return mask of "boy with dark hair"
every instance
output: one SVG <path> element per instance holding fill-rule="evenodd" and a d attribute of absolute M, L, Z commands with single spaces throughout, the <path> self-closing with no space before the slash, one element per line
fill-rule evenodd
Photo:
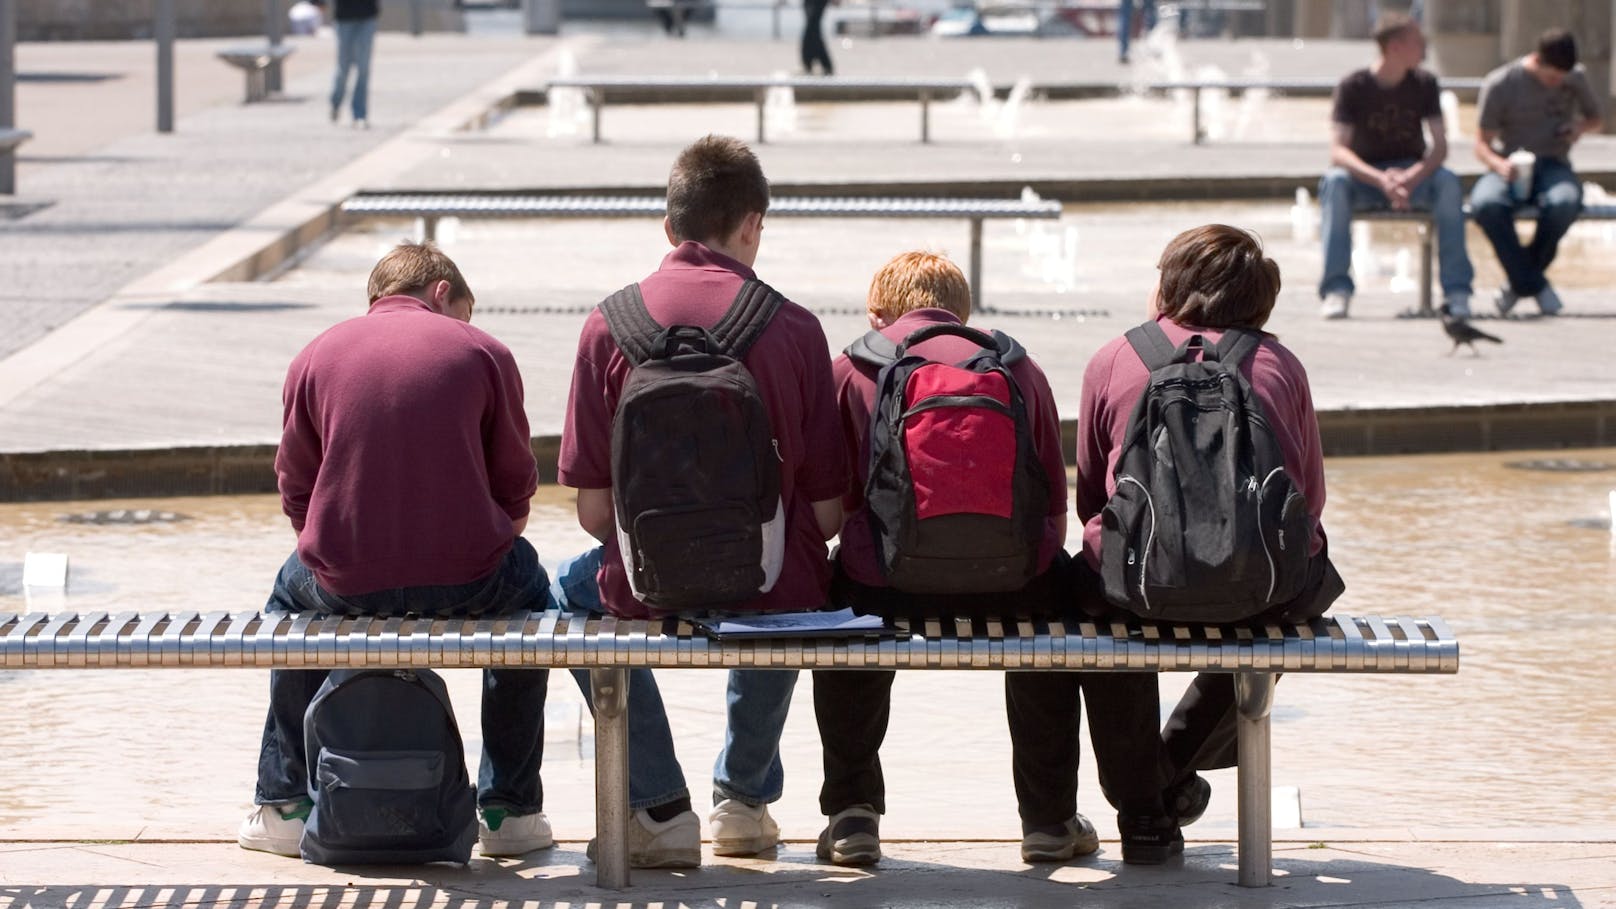
<path fill-rule="evenodd" d="M 1251 233 L 1225 225 L 1209 225 L 1183 232 L 1169 242 L 1159 262 L 1160 278 L 1148 311 L 1171 345 L 1178 346 L 1197 334 L 1214 346 L 1229 328 L 1261 333 L 1280 291 L 1280 272 Z M 1345 587 L 1329 560 L 1325 534 L 1319 520 L 1326 500 L 1321 445 L 1307 374 L 1299 360 L 1271 334 L 1262 333 L 1254 351 L 1238 364 L 1278 442 L 1287 475 L 1304 499 L 1311 526 L 1306 577 L 1297 596 L 1265 613 L 1278 622 L 1299 622 L 1322 614 Z M 1116 491 L 1115 472 L 1124 447 L 1130 418 L 1150 380 L 1150 370 L 1125 335 L 1108 343 L 1095 354 L 1085 369 L 1079 417 L 1076 510 L 1084 524 L 1081 551 L 1074 574 L 1079 602 L 1097 614 L 1109 611 L 1098 572 L 1102 569 L 1103 512 Z M 1179 827 L 1197 819 L 1206 807 L 1211 788 L 1196 772 L 1234 765 L 1236 756 L 1234 683 L 1230 674 L 1199 673 L 1167 722 L 1160 739 L 1162 801 L 1172 825 L 1159 830 L 1168 849 L 1182 849 Z M 1144 713 L 1157 716 L 1157 690 L 1151 683 Z"/>
<path fill-rule="evenodd" d="M 1507 285 L 1499 290 L 1494 300 L 1501 315 L 1508 315 L 1521 298 L 1535 298 L 1541 313 L 1549 317 L 1560 312 L 1563 304 L 1544 274 L 1556 256 L 1559 241 L 1571 227 L 1581 209 L 1582 186 L 1569 161 L 1569 150 L 1582 135 L 1603 128 L 1602 106 L 1577 58 L 1576 40 L 1564 29 L 1550 29 L 1542 34 L 1534 52 L 1494 70 L 1485 78 L 1478 103 L 1478 129 L 1474 152 L 1486 169 L 1472 189 L 1471 204 L 1476 222 L 1490 241 L 1507 276 Z M 1523 247 L 1516 229 L 1515 213 L 1521 206 L 1534 205 L 1540 211 L 1531 245 Z"/>
<path fill-rule="evenodd" d="M 1351 273 L 1351 219 L 1353 212 L 1382 209 L 1431 211 L 1437 232 L 1439 276 L 1446 305 L 1460 318 L 1469 318 L 1473 271 L 1464 242 L 1463 192 L 1456 175 L 1442 166 L 1448 151 L 1436 77 L 1421 67 L 1427 42 L 1418 24 L 1403 14 L 1387 13 L 1378 20 L 1374 33 L 1380 55 L 1372 65 L 1344 76 L 1334 92 L 1330 165 L 1319 184 L 1324 265 L 1319 287 L 1324 319 L 1346 318 L 1355 287 Z M 1427 130 L 1432 138 L 1428 147 L 1423 134 Z"/>
<path fill-rule="evenodd" d="M 1011 357 L 1005 361 L 1025 409 L 1043 507 L 1035 519 L 1033 579 L 1018 589 L 999 592 L 927 594 L 896 589 L 883 567 L 882 536 L 881 521 L 865 494 L 871 473 L 872 415 L 879 397 L 877 365 L 844 353 L 832 364 L 848 457 L 857 468 L 843 499 L 846 516 L 837 553 L 833 598 L 860 611 L 900 615 L 968 614 L 998 608 L 1007 613 L 1056 612 L 1064 603 L 1067 481 L 1060 443 L 1058 412 L 1045 375 L 1029 357 Z M 1128 696 L 1130 686 L 1155 685 L 1154 675 L 1010 672 L 1005 675 L 1006 704 L 1013 745 L 1013 774 L 1023 826 L 1022 859 L 1029 862 L 1063 861 L 1098 849 L 1095 828 L 1076 808 L 1080 690 L 1089 707 L 1091 734 L 1104 776 L 1115 785 L 1115 794 L 1136 811 L 1159 814 L 1159 785 L 1152 775 L 1138 774 L 1132 730 L 1142 724 L 1153 728 L 1158 717 L 1124 712 L 1146 699 Z M 888 726 L 893 671 L 840 670 L 814 673 L 815 704 L 824 755 L 821 809 L 829 820 L 816 845 L 819 858 L 840 865 L 866 865 L 880 860 L 879 818 L 885 811 L 885 789 L 878 752 Z M 977 356 L 980 343 L 959 333 L 971 316 L 971 292 L 962 271 L 942 255 L 916 251 L 898 255 L 876 273 L 866 299 L 871 330 L 893 345 L 915 338 L 910 352 L 938 364 L 954 364 Z M 984 476 L 955 476 L 956 486 L 981 486 Z M 988 437 L 978 422 L 977 442 Z"/>
<path fill-rule="evenodd" d="M 818 320 L 804 308 L 783 299 L 740 359 L 764 399 L 772 442 L 769 466 L 777 471 L 784 544 L 772 583 L 753 597 L 722 606 L 741 612 L 818 610 L 824 603 L 830 574 L 825 543 L 840 527 L 839 497 L 847 482 L 827 344 Z M 743 290 L 757 286 L 753 265 L 758 255 L 769 188 L 756 157 L 743 142 L 710 135 L 681 151 L 670 173 L 665 234 L 673 248 L 657 270 L 636 285 L 646 313 L 659 327 L 682 326 L 715 331 Z M 604 545 L 558 568 L 558 590 L 574 608 L 597 602 L 616 616 L 644 617 L 653 611 L 636 593 L 620 540 L 633 529 L 619 526 L 613 491 L 630 478 L 613 476 L 613 422 L 633 366 L 600 307 L 587 318 L 580 338 L 559 459 L 558 481 L 578 490 L 577 511 L 581 526 Z M 749 669 L 729 673 L 727 741 L 715 764 L 712 837 L 717 855 L 751 855 L 777 845 L 780 833 L 766 806 L 780 797 L 784 779 L 778 746 L 797 672 Z M 698 858 L 695 819 L 691 816 L 683 850 L 692 863 Z M 635 814 L 646 833 L 661 836 L 657 815 Z"/>
<path fill-rule="evenodd" d="M 469 325 L 475 298 L 454 262 L 430 244 L 401 244 L 376 263 L 368 283 L 369 311 L 326 330 L 293 359 L 285 381 L 283 435 L 275 463 L 283 509 L 297 534 L 297 548 L 280 569 L 265 611 L 347 615 L 469 617 L 520 614 L 546 608 L 548 579 L 534 549 L 522 536 L 537 480 L 516 361 L 502 343 Z M 539 776 L 547 670 L 484 670 L 482 774 L 478 788 L 483 854 L 514 855 L 552 845 Z M 275 669 L 270 672 L 270 704 L 259 755 L 254 809 L 238 830 L 242 848 L 296 857 L 311 803 L 304 715 L 329 672 Z"/>

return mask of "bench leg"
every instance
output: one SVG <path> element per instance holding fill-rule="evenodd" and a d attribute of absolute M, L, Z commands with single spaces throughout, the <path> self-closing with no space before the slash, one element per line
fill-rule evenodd
<path fill-rule="evenodd" d="M 767 89 L 761 88 L 755 90 L 756 119 L 757 143 L 761 145 L 766 142 L 765 117 L 766 111 Z"/>
<path fill-rule="evenodd" d="M 596 854 L 597 886 L 622 891 L 629 886 L 628 825 L 630 821 L 628 781 L 628 719 L 627 715 L 628 671 L 621 667 L 590 669 L 591 693 L 595 717 L 596 748 L 595 752 L 597 813 Z"/>
<path fill-rule="evenodd" d="M 929 143 L 929 108 L 930 94 L 926 91 L 921 91 L 919 96 L 920 104 L 920 112 L 921 116 L 920 120 L 921 142 L 924 144 Z"/>
<path fill-rule="evenodd" d="M 980 308 L 982 300 L 981 285 L 981 271 L 983 218 L 971 218 L 969 275 L 972 306 L 974 310 Z"/>
<path fill-rule="evenodd" d="M 9 149 L 0 152 L 0 195 L 11 195 L 16 193 L 16 183 L 15 179 L 16 167 L 16 159 L 14 151 Z"/>
<path fill-rule="evenodd" d="M 1272 851 L 1270 717 L 1275 681 L 1273 673 L 1244 671 L 1235 674 L 1238 745 L 1238 884 L 1243 887 L 1261 887 L 1270 884 Z"/>
<path fill-rule="evenodd" d="M 1201 88 L 1197 86 L 1192 89 L 1192 121 L 1193 143 L 1198 145 L 1203 143 L 1204 137 L 1201 119 Z"/>
<path fill-rule="evenodd" d="M 1420 225 L 1420 303 L 1419 316 L 1428 318 L 1434 316 L 1432 301 L 1433 258 L 1436 239 L 1436 232 L 1434 228 L 1434 222 L 1428 219 Z"/>
<path fill-rule="evenodd" d="M 589 93 L 592 115 L 592 141 L 596 144 L 601 143 L 601 112 L 604 102 L 604 89 L 590 89 Z"/>

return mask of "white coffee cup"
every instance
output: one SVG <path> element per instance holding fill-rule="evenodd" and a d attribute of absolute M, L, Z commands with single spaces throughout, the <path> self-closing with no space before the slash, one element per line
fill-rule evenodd
<path fill-rule="evenodd" d="M 1507 159 L 1513 168 L 1514 176 L 1511 185 L 1511 191 L 1513 198 L 1517 201 L 1526 201 L 1530 198 L 1533 182 L 1533 173 L 1536 157 L 1532 152 L 1521 149 L 1510 154 Z"/>

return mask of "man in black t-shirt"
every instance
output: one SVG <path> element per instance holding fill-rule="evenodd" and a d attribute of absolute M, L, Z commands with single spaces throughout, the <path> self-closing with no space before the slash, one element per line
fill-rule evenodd
<path fill-rule="evenodd" d="M 1375 37 L 1381 53 L 1373 65 L 1345 76 L 1335 90 L 1332 113 L 1331 164 L 1319 184 L 1324 265 L 1319 291 L 1323 301 L 1322 314 L 1327 319 L 1346 318 L 1355 287 L 1350 273 L 1352 212 L 1379 209 L 1431 211 L 1437 232 L 1439 276 L 1445 302 L 1456 317 L 1469 318 L 1473 270 L 1464 245 L 1463 192 L 1456 174 L 1441 166 L 1448 151 L 1436 77 L 1419 67 L 1425 52 L 1425 39 L 1418 24 L 1403 14 L 1385 14 L 1377 23 Z"/>

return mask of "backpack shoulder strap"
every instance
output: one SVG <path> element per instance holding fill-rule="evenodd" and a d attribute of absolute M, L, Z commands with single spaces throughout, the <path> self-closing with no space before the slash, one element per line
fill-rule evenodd
<path fill-rule="evenodd" d="M 882 368 L 896 360 L 898 343 L 888 338 L 878 330 L 871 329 L 850 344 L 843 351 L 852 361 L 878 368 Z"/>
<path fill-rule="evenodd" d="M 766 329 L 784 301 L 784 297 L 765 282 L 749 278 L 742 286 L 728 310 L 710 330 L 711 337 L 728 355 L 739 361 Z"/>
<path fill-rule="evenodd" d="M 1225 331 L 1216 348 L 1217 361 L 1231 368 L 1237 367 L 1244 359 L 1252 354 L 1261 343 L 1262 338 L 1259 333 L 1231 327 Z"/>
<path fill-rule="evenodd" d="M 1125 337 L 1148 369 L 1153 372 L 1177 361 L 1179 353 L 1156 321 L 1150 320 L 1127 331 Z"/>
<path fill-rule="evenodd" d="M 599 306 L 613 339 L 632 365 L 639 366 L 652 357 L 654 340 L 662 333 L 663 327 L 649 314 L 637 282 L 621 289 L 606 298 Z"/>
<path fill-rule="evenodd" d="M 1020 343 L 1010 336 L 999 330 L 993 330 L 990 335 L 995 340 L 1000 362 L 1008 368 L 1026 357 L 1026 350 Z"/>

